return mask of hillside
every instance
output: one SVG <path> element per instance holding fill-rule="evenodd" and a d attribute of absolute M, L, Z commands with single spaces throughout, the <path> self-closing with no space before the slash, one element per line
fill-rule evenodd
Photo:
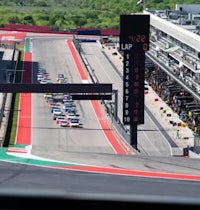
<path fill-rule="evenodd" d="M 93 27 L 100 28 L 104 28 L 119 29 L 119 20 L 120 14 L 127 14 L 139 12 L 142 12 L 144 6 L 149 9 L 155 10 L 164 9 L 175 9 L 175 4 L 187 4 L 200 3 L 200 0 L 185 0 L 181 1 L 179 0 L 175 2 L 172 0 L 149 0 L 145 2 L 145 5 L 137 5 L 137 0 L 79 0 L 13 0 L 15 1 L 0 0 L 0 14 L 1 12 L 0 24 L 1 28 L 4 24 L 10 23 L 15 24 L 37 25 L 46 26 L 50 26 L 54 30 L 67 30 L 73 28 L 82 27 L 89 28 Z"/>

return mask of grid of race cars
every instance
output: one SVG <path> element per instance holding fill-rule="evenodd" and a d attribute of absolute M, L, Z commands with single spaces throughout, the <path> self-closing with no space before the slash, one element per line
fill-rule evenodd
<path fill-rule="evenodd" d="M 44 93 L 44 98 L 46 101 L 50 110 L 50 112 L 52 115 L 52 119 L 61 127 L 71 127 L 82 128 L 82 124 L 80 122 L 80 116 L 77 112 L 76 102 L 72 99 L 72 96 L 68 93 Z M 47 73 L 45 69 L 41 68 L 38 70 L 37 77 L 37 81 L 41 84 L 48 84 L 52 83 L 48 73 Z M 61 84 L 66 83 L 67 83 L 67 78 L 65 78 L 64 74 L 60 73 L 59 73 L 56 78 L 56 82 Z"/>

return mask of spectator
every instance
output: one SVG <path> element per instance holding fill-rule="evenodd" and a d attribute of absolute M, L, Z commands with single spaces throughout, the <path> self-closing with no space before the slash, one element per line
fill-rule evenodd
<path fill-rule="evenodd" d="M 180 139 L 180 133 L 179 128 L 176 133 L 176 139 Z"/>

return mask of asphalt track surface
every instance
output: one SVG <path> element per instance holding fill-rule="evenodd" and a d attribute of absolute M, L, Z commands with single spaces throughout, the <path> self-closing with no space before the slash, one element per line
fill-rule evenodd
<path fill-rule="evenodd" d="M 49 116 L 47 112 L 49 111 L 45 106 L 47 105 L 44 102 L 41 93 L 40 96 L 36 96 L 38 100 L 32 100 L 33 105 L 32 106 L 33 110 L 32 117 L 32 139 L 30 143 L 31 147 L 31 154 L 41 157 L 52 159 L 55 159 L 59 161 L 73 160 L 82 164 L 88 163 L 89 164 L 95 164 L 95 161 L 99 158 L 89 158 L 101 155 L 101 153 L 106 156 L 112 155 L 116 152 L 118 155 L 125 154 L 125 151 L 115 149 L 115 152 L 113 149 L 116 145 L 120 146 L 117 141 L 114 141 L 110 135 L 107 139 L 112 139 L 109 146 L 104 146 L 109 142 L 104 143 L 103 140 L 100 140 L 100 135 L 96 133 L 97 129 L 94 129 L 95 131 L 94 137 L 92 139 L 91 128 L 87 130 L 86 138 L 89 142 L 83 141 L 84 137 L 83 130 L 80 131 L 75 129 L 71 130 L 67 129 L 67 135 L 65 130 L 60 131 L 56 126 L 51 129 L 47 123 L 55 123 L 50 119 L 42 119 L 42 113 L 46 111 L 45 116 Z M 40 48 L 38 50 L 33 48 L 31 49 L 34 56 L 34 49 L 36 55 L 45 55 L 42 59 L 46 60 L 45 56 L 49 59 L 49 55 L 42 51 L 45 51 L 45 45 L 54 44 L 52 48 L 55 52 L 56 47 L 60 50 L 63 43 L 69 46 L 67 48 L 68 51 L 61 52 L 61 55 L 69 55 L 66 58 L 69 63 L 67 65 L 69 78 L 73 82 L 79 82 L 87 80 L 87 76 L 84 71 L 83 67 L 78 58 L 78 54 L 73 51 L 73 46 L 71 45 L 71 41 L 51 39 L 43 40 L 42 38 L 41 41 L 39 39 L 39 44 Z M 46 67 L 42 60 L 38 63 L 47 69 L 55 68 L 59 69 L 54 73 L 53 78 L 55 78 L 57 73 L 61 71 L 59 66 L 60 60 L 52 58 L 52 60 L 56 60 L 57 64 L 53 65 L 49 62 L 48 66 Z M 87 110 L 87 116 L 92 116 L 95 114 L 93 113 L 88 114 L 90 110 L 94 111 L 94 106 L 98 111 L 95 113 L 100 113 L 100 109 L 97 108 L 97 102 L 92 102 L 93 107 L 91 110 L 91 102 L 89 102 L 89 107 L 83 111 Z M 113 165 L 117 166 L 118 165 L 114 159 L 116 157 L 112 157 L 111 164 L 108 160 L 108 164 L 104 163 L 99 160 L 97 164 L 108 166 Z M 92 124 L 94 124 L 96 119 L 105 120 L 101 115 L 92 119 Z M 19 140 L 22 141 L 23 139 L 27 140 L 30 133 L 25 133 L 25 137 L 20 136 Z M 41 113 L 34 113 L 34 109 L 36 106 L 36 110 L 41 110 L 37 106 L 39 103 L 41 108 L 43 106 Z M 26 113 L 22 120 L 27 119 L 29 123 L 30 117 L 26 117 L 31 115 Z M 28 130 L 29 126 L 28 127 L 26 122 L 21 128 Z M 28 99 L 30 102 L 29 95 L 25 94 L 25 99 Z M 18 130 L 19 135 L 24 135 L 24 132 Z M 40 120 L 36 119 L 34 120 L 35 115 L 40 117 Z M 75 135 L 75 140 L 68 137 Z M 83 118 L 84 122 L 84 127 L 87 117 Z M 27 107 L 31 107 L 26 105 L 26 106 L 20 110 L 23 110 Z M 63 133 L 59 133 L 64 131 L 65 137 L 62 137 Z M 102 134 L 101 126 L 98 129 Z M 83 110 L 80 104 L 80 109 L 78 110 Z M 91 119 L 89 119 L 90 123 L 89 125 L 91 126 Z M 103 134 L 105 140 L 106 133 Z M 62 140 L 63 138 L 65 142 L 63 144 Z M 147 170 L 146 169 L 143 164 L 143 169 Z M 36 40 L 31 40 L 34 41 L 38 42 L 37 38 Z M 74 77 L 71 72 L 75 73 Z M 110 130 L 106 127 L 107 128 L 102 130 Z M 109 151 L 108 148 L 113 148 Z M 147 157 L 148 160 L 152 157 Z M 196 170 L 196 165 L 193 169 Z M 33 63 L 37 61 L 36 58 Z M 76 159 L 75 157 L 82 157 Z M 79 77 L 76 77 L 78 73 Z M 103 126 L 107 126 L 105 123 Z M 48 132 L 51 135 L 47 135 Z M 60 41 L 61 45 L 58 44 Z M 94 62 L 96 60 L 93 58 Z M 132 155 L 135 156 L 136 153 Z M 30 52 L 28 55 L 30 56 Z M 112 145 L 112 141 L 114 142 Z M 175 169 L 171 169 L 172 171 Z M 169 169 L 165 170 L 168 171 Z M 177 165 L 176 168 L 177 171 Z"/>
<path fill-rule="evenodd" d="M 79 144 L 75 146 L 67 145 L 59 141 L 60 148 L 57 143 L 63 135 L 62 131 L 54 132 L 58 129 L 51 119 L 43 119 L 44 110 L 48 111 L 43 100 L 42 95 L 31 96 L 31 94 L 21 94 L 21 104 L 25 102 L 26 108 L 22 106 L 21 124 L 18 129 L 18 135 L 15 148 L 1 148 L 1 169 L 2 173 L 1 180 L 1 189 L 13 190 L 13 192 L 28 192 L 28 188 L 35 192 L 45 193 L 50 190 L 57 195 L 63 194 L 67 196 L 67 190 L 71 193 L 86 193 L 86 195 L 111 195 L 119 198 L 120 195 L 133 197 L 137 195 L 144 198 L 150 195 L 156 200 L 166 198 L 174 201 L 177 200 L 195 201 L 199 200 L 199 190 L 200 168 L 198 159 L 194 159 L 178 157 L 160 157 L 154 156 L 132 155 L 115 154 L 116 150 L 115 151 L 108 141 L 101 142 L 103 149 L 99 146 L 92 146 L 92 151 L 88 152 L 90 144 L 97 143 L 92 141 L 99 138 L 99 135 L 92 134 L 96 138 L 91 138 L 91 134 L 86 134 L 90 141 L 86 148 L 82 148 Z M 41 47 L 39 50 L 49 59 L 47 51 L 42 51 L 44 43 L 48 45 L 55 40 L 46 41 L 44 40 L 40 42 Z M 35 57 L 28 52 L 25 56 L 25 61 L 36 63 Z M 42 111 L 36 115 L 36 111 L 31 111 L 30 107 L 37 109 L 36 105 L 43 106 Z M 39 138 L 39 133 L 47 128 L 51 138 L 45 138 L 45 131 Z M 76 66 L 70 62 L 70 73 L 74 67 L 74 73 L 77 74 Z M 95 126 L 95 133 L 101 128 L 99 124 Z M 79 134 L 79 141 L 83 138 L 82 129 Z M 103 152 L 94 151 L 96 147 L 101 148 Z M 44 67 L 54 68 L 50 63 Z M 72 135 L 72 129 L 66 136 Z M 92 113 L 94 114 L 91 104 L 89 104 Z M 57 40 L 53 49 L 56 50 Z M 90 125 L 95 123 L 93 118 Z M 56 62 L 65 62 L 61 59 Z M 60 72 L 59 66 L 56 72 Z M 81 81 L 78 77 L 76 82 Z M 64 40 L 59 40 L 62 44 Z M 44 65 L 41 60 L 40 65 Z M 31 49 L 35 51 L 37 55 L 36 49 Z M 62 53 L 66 55 L 64 50 Z M 58 189 L 57 193 L 54 189 Z"/>

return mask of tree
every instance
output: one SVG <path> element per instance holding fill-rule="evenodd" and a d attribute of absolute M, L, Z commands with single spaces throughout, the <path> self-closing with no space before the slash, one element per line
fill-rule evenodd
<path fill-rule="evenodd" d="M 19 18 L 17 17 L 19 16 L 12 16 L 8 18 L 9 23 L 12 24 L 16 24 L 20 22 Z"/>
<path fill-rule="evenodd" d="M 31 15 L 27 15 L 26 17 L 25 15 L 23 19 L 25 24 L 29 24 L 34 25 L 34 21 L 32 16 Z"/>

